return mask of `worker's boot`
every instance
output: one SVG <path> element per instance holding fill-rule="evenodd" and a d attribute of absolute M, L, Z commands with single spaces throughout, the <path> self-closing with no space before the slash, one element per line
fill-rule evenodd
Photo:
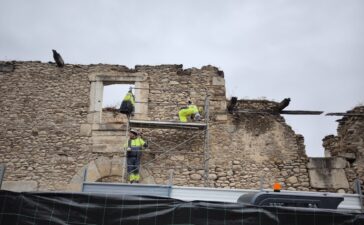
<path fill-rule="evenodd" d="M 129 174 L 129 175 L 128 179 L 130 184 L 132 184 L 134 181 L 134 174 Z"/>
<path fill-rule="evenodd" d="M 135 174 L 134 177 L 134 181 L 135 183 L 139 183 L 140 177 L 140 175 L 139 174 Z"/>

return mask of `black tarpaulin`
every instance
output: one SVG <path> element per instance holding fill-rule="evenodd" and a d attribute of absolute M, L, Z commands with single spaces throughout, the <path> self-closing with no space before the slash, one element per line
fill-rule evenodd
<path fill-rule="evenodd" d="M 202 225 L 296 225 L 342 225 L 347 224 L 364 225 L 364 214 L 339 212 L 332 210 L 326 210 L 299 208 L 267 207 L 260 207 L 235 203 L 228 203 L 199 201 L 187 202 L 175 199 L 145 196 L 74 193 L 18 193 L 6 191 L 0 191 L 0 225 L 21 225 L 25 224 L 40 225 L 46 224 L 53 225 L 57 224 L 84 225 L 173 225 L 185 225 L 189 224 Z"/>

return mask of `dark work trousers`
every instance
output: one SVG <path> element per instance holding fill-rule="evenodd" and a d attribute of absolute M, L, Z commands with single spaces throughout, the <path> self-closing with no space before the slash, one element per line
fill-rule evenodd
<path fill-rule="evenodd" d="M 141 156 L 141 151 L 135 150 L 133 150 L 127 153 L 127 170 L 128 174 L 132 173 L 137 174 L 139 173 L 140 162 Z"/>
<path fill-rule="evenodd" d="M 120 113 L 124 114 L 129 115 L 133 114 L 134 110 L 134 107 L 130 101 L 122 101 L 119 111 Z"/>

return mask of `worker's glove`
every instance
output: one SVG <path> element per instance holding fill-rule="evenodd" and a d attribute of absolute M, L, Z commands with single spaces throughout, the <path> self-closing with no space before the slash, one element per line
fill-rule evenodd
<path fill-rule="evenodd" d="M 129 147 L 126 149 L 129 153 L 131 150 L 131 148 Z"/>

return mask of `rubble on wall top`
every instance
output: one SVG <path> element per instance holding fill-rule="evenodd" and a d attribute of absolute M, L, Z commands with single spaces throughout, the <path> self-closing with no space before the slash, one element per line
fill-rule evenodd
<path fill-rule="evenodd" d="M 0 62 L 0 72 L 10 72 L 14 71 L 15 67 L 14 69 L 14 63 L 10 62 Z"/>
<path fill-rule="evenodd" d="M 183 69 L 183 64 L 172 64 L 150 65 L 137 65 L 133 68 L 128 68 L 127 66 L 116 64 L 104 64 L 101 63 L 97 64 L 64 64 L 65 68 L 70 68 L 74 67 L 92 70 L 106 69 L 121 72 L 128 72 L 130 73 L 143 71 L 148 70 L 168 70 L 171 72 L 175 72 L 179 75 L 190 75 L 197 72 L 205 71 L 214 72 L 217 76 L 224 77 L 224 72 L 216 67 L 211 65 L 202 66 L 201 69 L 195 67 Z M 56 66 L 57 64 L 51 61 L 47 62 L 35 61 L 0 61 L 0 72 L 11 72 L 15 69 L 13 67 L 12 70 L 10 65 L 20 64 L 18 65 L 25 64 L 36 64 Z"/>

